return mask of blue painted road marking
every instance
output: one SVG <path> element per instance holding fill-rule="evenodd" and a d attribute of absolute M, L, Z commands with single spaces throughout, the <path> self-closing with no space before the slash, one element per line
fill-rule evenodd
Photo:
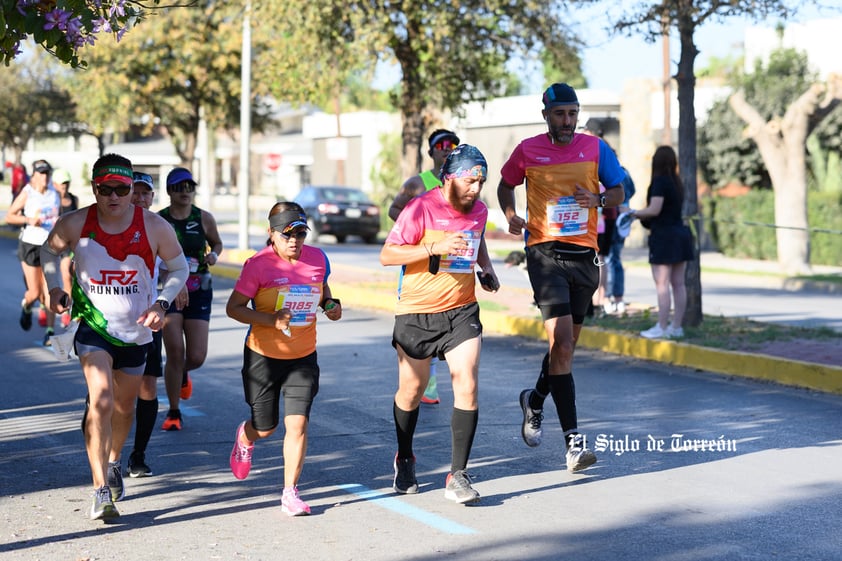
<path fill-rule="evenodd" d="M 396 498 L 370 489 L 362 485 L 356 484 L 346 484 L 338 486 L 342 489 L 365 500 L 369 500 L 382 507 L 410 518 L 448 534 L 460 534 L 464 535 L 478 533 L 474 529 L 464 526 L 435 514 L 430 513 L 401 501 Z"/>

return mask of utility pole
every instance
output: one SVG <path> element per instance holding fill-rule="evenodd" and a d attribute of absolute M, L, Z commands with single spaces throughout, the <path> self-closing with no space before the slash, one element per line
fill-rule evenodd
<path fill-rule="evenodd" d="M 251 109 L 251 89 L 250 85 L 251 73 L 251 37 L 250 20 L 251 4 L 249 0 L 245 7 L 243 17 L 242 46 L 240 124 L 240 161 L 238 179 L 238 220 L 239 224 L 238 237 L 238 248 L 242 250 L 249 250 L 249 217 L 250 161 Z"/>

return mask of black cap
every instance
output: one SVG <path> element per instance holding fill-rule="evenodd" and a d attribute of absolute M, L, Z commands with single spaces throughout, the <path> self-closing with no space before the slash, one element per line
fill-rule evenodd
<path fill-rule="evenodd" d="M 33 171 L 38 173 L 42 173 L 49 174 L 52 172 L 52 168 L 50 164 L 45 160 L 38 160 L 33 163 Z"/>
<path fill-rule="evenodd" d="M 565 83 L 554 83 L 544 93 L 542 99 L 545 108 L 547 108 L 559 105 L 572 104 L 579 104 L 579 102 L 575 91 L 572 87 Z"/>

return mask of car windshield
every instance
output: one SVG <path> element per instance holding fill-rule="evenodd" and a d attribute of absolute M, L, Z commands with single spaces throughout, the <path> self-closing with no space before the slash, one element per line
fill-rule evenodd
<path fill-rule="evenodd" d="M 359 190 L 338 188 L 323 188 L 319 190 L 321 199 L 330 201 L 343 202 L 370 203 L 370 202 L 366 194 Z"/>

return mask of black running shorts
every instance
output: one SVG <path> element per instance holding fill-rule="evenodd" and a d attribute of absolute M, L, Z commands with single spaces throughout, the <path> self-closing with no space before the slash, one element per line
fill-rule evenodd
<path fill-rule="evenodd" d="M 593 249 L 581 247 L 577 249 L 553 241 L 526 247 L 527 267 L 535 301 L 541 311 L 544 320 L 572 314 L 574 324 L 582 324 L 588 308 L 599 283 L 599 270 L 594 261 L 596 257 Z"/>
<path fill-rule="evenodd" d="M 395 316 L 392 346 L 400 345 L 406 354 L 417 360 L 434 357 L 444 360 L 446 353 L 465 341 L 482 336 L 482 326 L 480 321 L 478 304 L 475 302 L 461 307 L 438 313 L 424 314 L 404 314 Z"/>
<path fill-rule="evenodd" d="M 20 261 L 32 267 L 41 267 L 40 250 L 42 245 L 36 245 L 20 241 L 19 240 L 17 256 Z"/>
<path fill-rule="evenodd" d="M 181 310 L 176 309 L 172 304 L 166 314 L 181 314 L 185 320 L 194 319 L 209 321 L 211 314 L 211 306 L 213 298 L 213 289 L 210 287 L 206 289 L 200 289 L 189 292 L 189 303 Z"/>
<path fill-rule="evenodd" d="M 268 431 L 278 426 L 280 419 L 280 394 L 284 394 L 284 415 L 302 415 L 309 419 L 312 402 L 318 392 L 320 372 L 316 352 L 301 358 L 291 359 L 278 359 L 267 357 L 245 347 L 242 375 L 245 400 L 251 408 L 251 420 L 255 430 Z"/>
<path fill-rule="evenodd" d="M 81 357 L 94 351 L 105 351 L 112 357 L 112 370 L 121 370 L 124 374 L 135 375 L 143 375 L 147 354 L 152 343 L 141 345 L 118 346 L 109 342 L 82 320 L 76 332 L 74 342 L 74 349 L 77 356 Z"/>
<path fill-rule="evenodd" d="M 162 330 L 152 332 L 153 340 L 148 350 L 145 369 L 142 375 L 159 378 L 163 376 L 162 359 Z"/>

